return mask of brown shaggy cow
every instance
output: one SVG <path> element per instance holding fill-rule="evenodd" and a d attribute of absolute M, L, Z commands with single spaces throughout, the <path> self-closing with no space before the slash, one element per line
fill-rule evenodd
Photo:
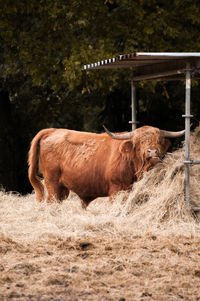
<path fill-rule="evenodd" d="M 131 188 L 131 184 L 141 178 L 142 174 L 158 162 L 166 151 L 170 145 L 170 141 L 165 137 L 174 138 L 183 135 L 185 131 L 177 132 L 173 132 L 163 131 L 157 128 L 148 126 L 144 126 L 130 133 L 114 134 L 105 129 L 107 133 L 98 134 L 92 133 L 75 131 L 66 129 L 53 129 L 55 128 L 41 130 L 33 139 L 30 148 L 28 161 L 29 165 L 29 179 L 36 193 L 36 199 L 41 202 L 44 198 L 44 188 L 40 178 L 37 175 L 37 151 L 39 158 L 39 170 L 43 175 L 48 194 L 47 201 L 51 203 L 54 199 L 61 201 L 67 198 L 71 189 L 81 198 L 83 207 L 85 207 L 93 200 L 98 197 L 112 196 L 121 190 L 127 190 Z"/>

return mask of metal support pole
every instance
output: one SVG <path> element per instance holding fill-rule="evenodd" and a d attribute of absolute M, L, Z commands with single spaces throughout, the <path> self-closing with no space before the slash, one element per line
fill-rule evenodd
<path fill-rule="evenodd" d="M 190 167 L 187 161 L 190 161 L 190 118 L 193 117 L 190 112 L 190 107 L 191 87 L 191 69 L 190 63 L 187 63 L 186 66 L 186 81 L 185 100 L 185 115 L 182 116 L 185 117 L 185 162 L 184 160 L 185 166 L 185 196 L 186 202 L 190 207 Z"/>
<path fill-rule="evenodd" d="M 134 131 L 136 129 L 138 121 L 137 123 L 136 118 L 136 88 L 133 80 L 131 80 L 131 102 L 132 116 L 132 120 L 128 122 L 132 124 L 132 131 Z"/>

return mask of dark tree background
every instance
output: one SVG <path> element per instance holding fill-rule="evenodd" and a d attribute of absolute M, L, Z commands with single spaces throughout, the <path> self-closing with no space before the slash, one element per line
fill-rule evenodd
<path fill-rule="evenodd" d="M 128 0 L 53 0 L 21 0 L 17 1 L 5 0 L 1 2 L 0 13 L 0 185 L 7 190 L 13 190 L 25 193 L 31 190 L 27 177 L 27 154 L 30 142 L 33 137 L 40 129 L 48 127 L 64 127 L 72 129 L 98 132 L 102 132 L 102 124 L 106 124 L 113 131 L 130 130 L 128 122 L 131 118 L 130 101 L 130 75 L 127 70 L 109 71 L 102 70 L 84 72 L 81 67 L 85 64 L 112 57 L 120 54 L 138 51 L 163 52 L 174 51 L 184 52 L 200 51 L 200 3 L 196 0 L 171 0 L 167 1 L 149 0 L 132 1 Z M 147 83 L 143 82 L 137 85 L 138 117 L 140 125 L 147 124 L 170 130 L 178 130 L 183 128 L 185 122 L 181 116 L 184 112 L 184 83 L 178 82 Z M 198 82 L 194 82 L 192 90 L 192 112 L 194 116 L 193 122 L 194 126 L 199 123 L 200 115 L 200 104 L 199 99 L 200 87 Z"/>

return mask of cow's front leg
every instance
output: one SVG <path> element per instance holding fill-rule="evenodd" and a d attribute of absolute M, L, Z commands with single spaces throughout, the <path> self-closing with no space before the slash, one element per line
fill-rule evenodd
<path fill-rule="evenodd" d="M 81 204 L 83 209 L 86 209 L 87 207 L 94 198 L 81 198 Z"/>
<path fill-rule="evenodd" d="M 119 191 L 123 190 L 121 185 L 117 184 L 112 184 L 109 190 L 109 199 L 111 203 L 113 203 L 116 195 Z"/>

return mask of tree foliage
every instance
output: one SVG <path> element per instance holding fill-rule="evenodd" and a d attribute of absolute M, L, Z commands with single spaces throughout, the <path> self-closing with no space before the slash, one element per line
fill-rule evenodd
<path fill-rule="evenodd" d="M 90 92 L 104 87 L 107 93 L 118 85 L 119 75 L 111 73 L 106 77 L 99 72 L 89 72 L 86 78 L 82 71 L 83 64 L 105 59 L 123 53 L 128 53 L 136 51 L 198 51 L 200 44 L 199 30 L 200 26 L 200 6 L 199 1 L 188 0 L 184 1 L 176 0 L 165 1 L 149 0 L 132 1 L 128 0 L 105 1 L 101 0 L 67 0 L 34 0 L 30 1 L 24 0 L 17 1 L 5 0 L 1 4 L 0 35 L 5 51 L 3 61 L 6 65 L 8 74 L 13 74 L 19 69 L 31 77 L 35 85 L 43 85 L 47 83 L 53 90 L 57 90 L 66 85 L 71 89 L 81 88 L 83 92 Z"/>
<path fill-rule="evenodd" d="M 30 139 L 41 128 L 53 126 L 92 131 L 102 131 L 101 124 L 106 123 L 111 129 L 116 131 L 128 129 L 128 121 L 130 117 L 130 74 L 127 70 L 109 71 L 100 70 L 82 71 L 83 65 L 125 53 L 131 53 L 135 51 L 159 52 L 176 51 L 184 52 L 196 51 L 200 50 L 200 3 L 196 0 L 140 0 L 136 1 L 124 0 L 30 0 L 3 0 L 0 7 L 0 95 L 9 95 L 11 110 L 12 123 L 23 149 L 22 156 L 27 152 Z M 137 89 L 137 98 L 139 103 L 138 118 L 141 122 L 168 128 L 182 127 L 183 119 L 177 117 L 183 114 L 184 94 L 183 83 L 175 83 L 140 83 Z M 196 120 L 200 119 L 198 101 L 194 101 L 193 110 Z M 197 83 L 193 91 L 195 99 L 199 99 L 199 87 Z"/>

